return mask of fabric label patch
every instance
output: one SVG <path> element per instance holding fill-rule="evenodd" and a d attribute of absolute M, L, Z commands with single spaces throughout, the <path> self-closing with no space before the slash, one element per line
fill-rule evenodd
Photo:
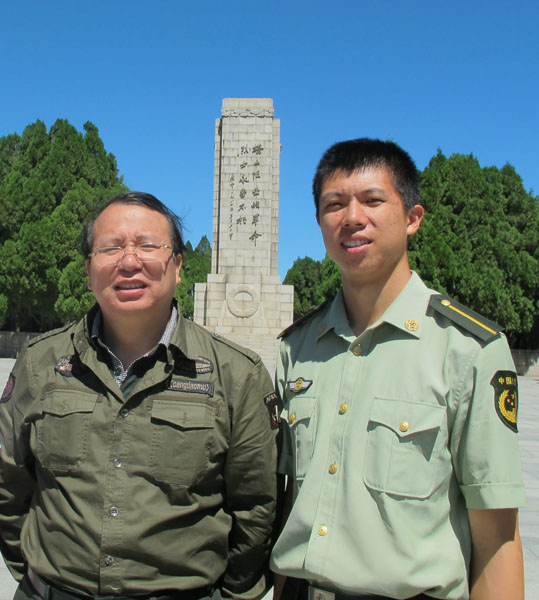
<path fill-rule="evenodd" d="M 169 384 L 168 389 L 182 392 L 204 394 L 213 397 L 214 393 L 214 384 L 210 382 L 197 381 L 185 380 L 173 378 Z"/>
<path fill-rule="evenodd" d="M 15 377 L 11 372 L 8 379 L 8 380 L 0 398 L 0 403 L 7 403 L 11 399 L 13 392 L 15 384 Z"/>
<path fill-rule="evenodd" d="M 491 384 L 494 388 L 494 399 L 496 411 L 502 422 L 513 431 L 517 433 L 518 393 L 518 382 L 516 373 L 512 371 L 497 371 L 491 380 Z"/>
<path fill-rule="evenodd" d="M 278 403 L 278 399 L 277 394 L 274 392 L 264 397 L 264 403 L 268 410 L 270 421 L 271 429 L 276 429 L 280 427 L 281 422 Z"/>

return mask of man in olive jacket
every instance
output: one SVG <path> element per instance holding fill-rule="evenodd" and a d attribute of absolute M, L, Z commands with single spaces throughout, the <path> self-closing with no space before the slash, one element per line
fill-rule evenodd
<path fill-rule="evenodd" d="M 14 599 L 76 600 L 95 598 L 194 600 L 217 597 L 256 600 L 267 590 L 267 564 L 276 500 L 275 396 L 272 381 L 257 355 L 209 332 L 183 317 L 172 297 L 180 276 L 183 246 L 179 219 L 152 195 L 133 192 L 112 199 L 86 228 L 83 249 L 90 284 L 98 304 L 79 322 L 34 339 L 17 360 L 0 401 L 0 548 L 11 573 L 21 582 Z"/>

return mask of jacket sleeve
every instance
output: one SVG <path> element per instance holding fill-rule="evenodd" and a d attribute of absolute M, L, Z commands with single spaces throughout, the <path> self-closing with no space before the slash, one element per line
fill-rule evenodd
<path fill-rule="evenodd" d="M 277 398 L 268 372 L 259 359 L 242 378 L 237 376 L 231 406 L 231 437 L 225 468 L 226 499 L 225 504 L 232 517 L 232 527 L 229 537 L 229 556 L 227 568 L 223 576 L 221 593 L 224 598 L 236 598 L 246 600 L 255 600 L 263 595 L 270 586 L 270 575 L 268 564 L 276 512 L 277 484 L 277 435 L 279 424 Z"/>
<path fill-rule="evenodd" d="M 30 428 L 26 419 L 27 412 L 33 401 L 31 389 L 32 372 L 26 351 L 18 359 L 9 377 L 0 402 L 0 549 L 11 574 L 19 581 L 24 574 L 24 558 L 21 551 L 20 536 L 22 527 L 28 512 L 35 486 L 34 460 L 30 448 Z"/>

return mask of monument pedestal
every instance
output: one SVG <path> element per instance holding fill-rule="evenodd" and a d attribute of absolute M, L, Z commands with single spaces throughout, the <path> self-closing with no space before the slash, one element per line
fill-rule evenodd
<path fill-rule="evenodd" d="M 293 286 L 282 286 L 277 271 L 279 184 L 280 124 L 273 116 L 273 103 L 271 99 L 255 98 L 233 99 L 223 99 L 222 117 L 216 121 L 212 270 L 206 282 L 195 284 L 194 320 L 207 328 L 259 353 L 270 372 L 274 369 L 279 342 L 275 337 L 293 320 Z"/>

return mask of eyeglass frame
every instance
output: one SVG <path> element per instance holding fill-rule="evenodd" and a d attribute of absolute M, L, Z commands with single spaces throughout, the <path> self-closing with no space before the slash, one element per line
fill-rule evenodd
<path fill-rule="evenodd" d="M 106 265 L 100 265 L 103 266 L 117 266 L 125 258 L 127 249 L 130 245 L 124 246 L 105 246 L 94 251 L 88 254 L 88 258 L 95 257 L 99 262 L 98 256 L 104 250 L 108 250 L 117 249 L 122 251 L 122 255 L 116 262 L 112 262 Z M 142 264 L 144 263 L 161 262 L 162 259 L 153 259 L 149 260 L 145 259 L 141 259 L 137 253 L 137 248 L 148 244 L 157 245 L 172 250 L 172 256 L 174 256 L 174 247 L 162 242 L 145 242 L 138 244 L 132 244 L 133 250 L 133 254 L 137 261 Z"/>

